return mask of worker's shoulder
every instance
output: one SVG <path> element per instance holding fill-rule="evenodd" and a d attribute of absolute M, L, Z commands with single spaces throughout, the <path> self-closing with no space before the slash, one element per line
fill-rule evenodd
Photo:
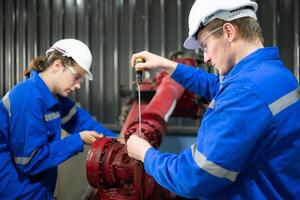
<path fill-rule="evenodd" d="M 31 105 L 37 105 L 37 104 L 39 100 L 42 96 L 40 92 L 35 83 L 29 80 L 24 80 L 13 87 L 9 92 L 9 97 L 11 108 L 21 109 L 25 107 L 27 107 Z"/>
<path fill-rule="evenodd" d="M 249 88 L 253 91 L 258 95 L 263 98 L 269 103 L 282 96 L 290 92 L 298 87 L 298 83 L 294 75 L 290 72 L 288 68 L 284 66 L 280 60 L 265 60 L 265 61 L 257 63 L 257 65 L 249 70 L 244 72 L 237 78 L 237 82 L 243 83 L 243 87 Z"/>

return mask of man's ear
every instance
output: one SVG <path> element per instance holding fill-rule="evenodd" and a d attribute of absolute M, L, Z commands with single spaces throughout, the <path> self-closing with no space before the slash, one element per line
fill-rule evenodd
<path fill-rule="evenodd" d="M 237 30 L 235 26 L 233 24 L 229 23 L 225 23 L 223 26 L 223 29 L 225 37 L 228 38 L 228 39 L 231 43 L 237 36 Z"/>

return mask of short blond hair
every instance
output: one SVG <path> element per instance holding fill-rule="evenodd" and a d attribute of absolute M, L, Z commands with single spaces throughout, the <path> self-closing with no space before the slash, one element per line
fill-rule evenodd
<path fill-rule="evenodd" d="M 202 29 L 201 30 L 211 31 L 216 28 L 220 27 L 226 23 L 230 23 L 235 26 L 238 30 L 238 33 L 241 38 L 247 41 L 253 41 L 259 39 L 263 44 L 264 42 L 264 38 L 263 40 L 261 28 L 259 24 L 256 19 L 249 17 L 244 17 L 234 20 L 230 21 L 226 21 L 221 19 L 215 19 L 212 21 Z M 223 33 L 222 31 L 218 31 L 217 33 L 216 31 L 215 37 L 220 37 Z M 196 36 L 198 35 L 199 31 L 197 31 Z"/>

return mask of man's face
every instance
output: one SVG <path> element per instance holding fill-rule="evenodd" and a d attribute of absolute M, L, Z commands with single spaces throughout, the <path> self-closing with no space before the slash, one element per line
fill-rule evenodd
<path fill-rule="evenodd" d="M 203 30 L 199 32 L 197 38 L 199 42 L 200 48 L 203 52 L 204 56 L 204 62 L 218 69 L 219 74 L 221 75 L 225 75 L 230 71 L 234 64 L 232 63 L 233 53 L 231 50 L 231 47 L 224 32 L 224 25 L 209 31 L 204 28 Z M 222 30 L 223 32 L 224 33 L 220 36 L 216 37 L 216 34 L 221 32 Z"/>

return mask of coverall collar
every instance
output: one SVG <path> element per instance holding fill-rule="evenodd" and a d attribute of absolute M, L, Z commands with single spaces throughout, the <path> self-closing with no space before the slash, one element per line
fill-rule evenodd
<path fill-rule="evenodd" d="M 261 48 L 255 51 L 244 58 L 237 63 L 225 77 L 229 77 L 228 78 L 236 75 L 240 72 L 250 67 L 256 67 L 255 63 L 261 62 L 263 60 L 274 60 L 279 59 L 279 49 L 276 47 L 268 47 L 266 48 Z"/>
<path fill-rule="evenodd" d="M 58 104 L 59 104 L 58 100 L 55 98 L 44 81 L 40 77 L 38 72 L 34 70 L 32 70 L 30 74 L 30 80 L 36 84 L 36 86 L 40 92 L 42 94 L 44 98 L 44 102 L 45 102 L 48 109 Z"/>

